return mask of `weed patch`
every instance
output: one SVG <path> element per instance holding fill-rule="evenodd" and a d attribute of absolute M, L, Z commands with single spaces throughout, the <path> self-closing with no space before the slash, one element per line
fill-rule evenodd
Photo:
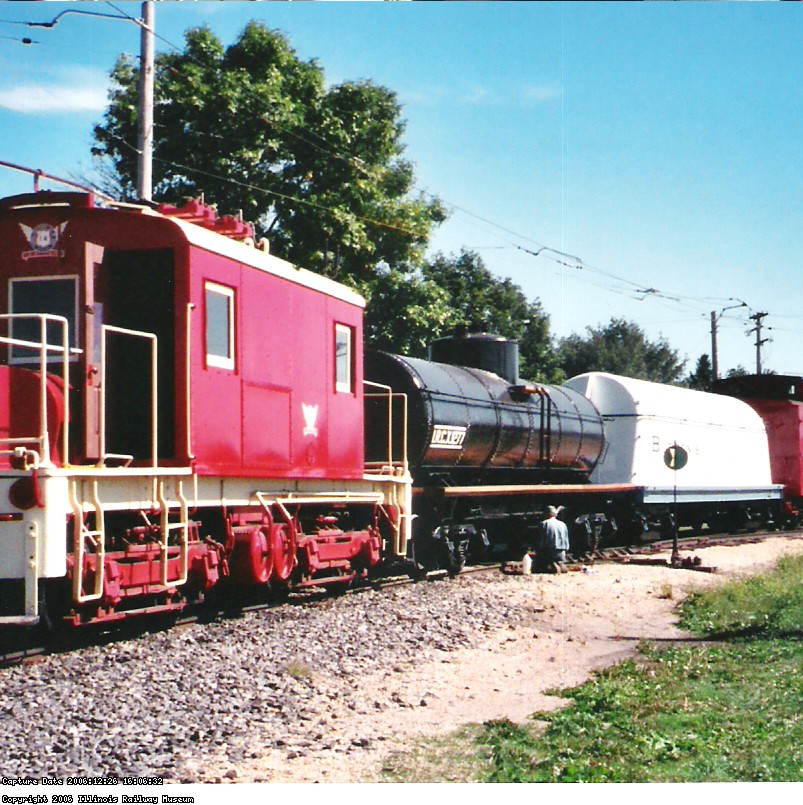
<path fill-rule="evenodd" d="M 704 593 L 691 596 L 681 607 L 681 626 L 699 634 L 735 636 L 803 636 L 803 556 L 782 558 L 773 573 L 732 582 Z"/>
<path fill-rule="evenodd" d="M 590 782 L 803 781 L 803 594 L 803 558 L 783 559 L 773 574 L 735 582 L 692 597 L 682 605 L 682 625 L 698 634 L 717 637 L 717 643 L 664 648 L 646 645 L 639 660 L 626 662 L 603 672 L 584 685 L 560 693 L 574 700 L 571 706 L 555 713 L 537 713 L 533 717 L 548 722 L 546 730 L 518 726 L 505 721 L 487 723 L 478 741 L 493 763 L 486 780 L 494 782 Z"/>

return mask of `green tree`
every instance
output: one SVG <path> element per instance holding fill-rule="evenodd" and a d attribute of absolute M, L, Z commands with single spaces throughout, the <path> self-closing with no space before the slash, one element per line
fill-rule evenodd
<path fill-rule="evenodd" d="M 675 383 L 680 377 L 685 364 L 662 336 L 657 342 L 650 342 L 638 324 L 614 317 L 606 326 L 587 327 L 587 336 L 573 335 L 561 340 L 558 349 L 560 365 L 568 377 L 591 371 L 600 371 L 663 383 Z"/>
<path fill-rule="evenodd" d="M 508 279 L 501 279 L 492 274 L 476 252 L 464 251 L 457 256 L 438 255 L 417 269 L 383 271 L 362 282 L 357 288 L 370 299 L 366 319 L 366 334 L 371 346 L 425 358 L 428 344 L 457 330 L 494 333 L 520 341 L 520 375 L 525 378 L 545 382 L 556 382 L 563 379 L 550 337 L 549 319 L 538 300 L 529 301 L 519 286 Z"/>
<path fill-rule="evenodd" d="M 728 378 L 749 376 L 751 374 L 743 365 L 739 364 L 736 367 L 730 368 L 727 372 L 725 376 Z"/>
<path fill-rule="evenodd" d="M 456 312 L 458 326 L 470 332 L 489 332 L 520 341 L 520 373 L 523 378 L 545 382 L 556 382 L 563 379 L 551 339 L 548 315 L 544 311 L 539 300 L 528 300 L 520 287 L 508 278 L 501 279 L 492 274 L 476 252 L 464 250 L 456 257 L 446 257 L 440 254 L 423 266 L 422 274 L 448 292 L 451 307 Z"/>
<path fill-rule="evenodd" d="M 314 61 L 301 61 L 283 34 L 252 21 L 227 49 L 207 27 L 187 31 L 184 52 L 160 54 L 156 59 L 154 165 L 154 199 L 174 203 L 203 193 L 224 212 L 242 211 L 271 242 L 272 251 L 300 265 L 329 274 L 358 275 L 384 261 L 391 265 L 421 258 L 433 226 L 446 218 L 441 203 L 412 195 L 413 175 L 412 165 L 402 158 L 404 123 L 395 93 L 370 82 L 348 82 L 326 89 L 323 69 Z M 103 125 L 95 128 L 95 154 L 112 158 L 125 196 L 133 199 L 136 173 L 137 88 L 138 68 L 130 57 L 121 57 L 112 73 L 114 83 Z"/>
<path fill-rule="evenodd" d="M 431 341 L 452 332 L 458 324 L 460 318 L 452 306 L 447 292 L 432 281 L 423 277 L 420 272 L 410 272 L 385 268 L 378 270 L 372 278 L 355 285 L 368 300 L 365 318 L 365 336 L 368 346 L 413 357 L 426 357 Z"/>
<path fill-rule="evenodd" d="M 712 386 L 713 376 L 713 368 L 708 354 L 702 354 L 698 359 L 695 369 L 692 373 L 688 375 L 684 382 L 689 388 L 704 391 L 710 391 Z"/>

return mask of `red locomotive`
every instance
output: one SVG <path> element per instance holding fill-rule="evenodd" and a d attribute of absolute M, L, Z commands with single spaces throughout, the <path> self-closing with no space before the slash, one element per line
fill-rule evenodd
<path fill-rule="evenodd" d="M 5 363 L 0 368 L 0 541 L 0 614 L 5 622 L 30 623 L 55 612 L 76 624 L 180 607 L 225 579 L 233 586 L 284 589 L 292 578 L 294 585 L 342 584 L 364 574 L 384 556 L 405 556 L 410 525 L 410 479 L 404 463 L 382 459 L 365 466 L 363 428 L 362 298 L 342 285 L 269 255 L 266 243 L 254 244 L 252 226 L 196 201 L 179 208 L 100 204 L 91 194 L 43 192 L 0 200 L 0 302 Z M 373 393 L 393 412 L 388 389 L 374 389 Z"/>

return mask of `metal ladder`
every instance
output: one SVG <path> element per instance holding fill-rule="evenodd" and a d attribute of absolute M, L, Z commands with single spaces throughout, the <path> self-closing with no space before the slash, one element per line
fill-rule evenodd
<path fill-rule="evenodd" d="M 171 507 L 164 494 L 164 480 L 158 480 L 158 498 L 161 514 L 160 571 L 160 581 L 163 586 L 180 586 L 186 583 L 188 578 L 188 564 L 189 552 L 188 548 L 189 536 L 189 528 L 188 505 L 187 500 L 183 493 L 183 483 L 179 479 L 176 483 L 176 491 L 179 504 L 179 520 L 170 522 Z M 179 579 L 168 581 L 168 564 L 169 555 L 168 551 L 170 532 L 180 530 L 179 545 L 181 568 Z"/>
<path fill-rule="evenodd" d="M 84 502 L 79 500 L 77 490 L 78 482 L 74 479 L 70 485 L 70 500 L 74 515 L 73 532 L 74 541 L 73 598 L 77 604 L 101 599 L 103 592 L 105 565 L 105 514 L 99 498 L 97 479 L 91 479 L 90 484 L 91 491 L 90 495 L 95 514 L 95 530 L 87 529 L 84 517 L 86 511 Z M 96 559 L 93 591 L 85 594 L 83 590 L 84 572 L 84 558 L 87 554 L 87 543 L 93 548 L 92 553 Z"/>
<path fill-rule="evenodd" d="M 95 514 L 95 529 L 88 529 L 84 517 L 88 511 L 83 500 L 79 500 L 76 480 L 70 484 L 70 500 L 74 515 L 73 534 L 74 538 L 73 601 L 79 604 L 102 599 L 105 576 L 105 545 L 106 541 L 105 512 L 99 497 L 97 479 L 90 479 L 90 504 Z M 177 482 L 178 513 L 179 520 L 171 522 L 171 512 L 175 511 L 165 496 L 163 479 L 156 481 L 157 489 L 155 497 L 158 501 L 161 514 L 160 565 L 160 584 L 165 587 L 181 586 L 187 582 L 189 561 L 189 533 L 188 502 L 183 493 L 182 481 Z M 180 576 L 174 580 L 168 580 L 169 560 L 169 538 L 173 531 L 179 531 Z M 95 557 L 94 589 L 86 594 L 83 590 L 85 557 L 90 554 Z"/>

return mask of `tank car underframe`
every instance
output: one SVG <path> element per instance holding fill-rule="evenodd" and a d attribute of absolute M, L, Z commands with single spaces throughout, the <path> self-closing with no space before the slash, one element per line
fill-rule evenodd
<path fill-rule="evenodd" d="M 41 468 L 36 471 L 7 471 L 0 479 L 0 500 L 8 501 L 0 515 L 0 623 L 21 625 L 64 620 L 74 625 L 118 620 L 140 614 L 179 609 L 213 591 L 256 597 L 311 585 L 343 585 L 405 557 L 409 540 L 411 502 L 409 477 L 378 474 L 347 482 L 198 477 L 188 469 L 72 468 Z"/>
<path fill-rule="evenodd" d="M 609 546 L 639 544 L 671 537 L 675 528 L 718 533 L 748 529 L 781 528 L 785 521 L 783 502 L 777 489 L 747 490 L 722 490 L 648 489 L 626 484 L 567 484 L 563 485 L 513 485 L 415 488 L 413 492 L 416 515 L 412 551 L 415 562 L 425 570 L 442 569 L 455 573 L 466 563 L 502 558 L 519 558 L 526 552 L 536 550 L 540 539 L 540 526 L 550 505 L 563 508 L 559 515 L 569 526 L 571 552 L 578 556 Z"/>

